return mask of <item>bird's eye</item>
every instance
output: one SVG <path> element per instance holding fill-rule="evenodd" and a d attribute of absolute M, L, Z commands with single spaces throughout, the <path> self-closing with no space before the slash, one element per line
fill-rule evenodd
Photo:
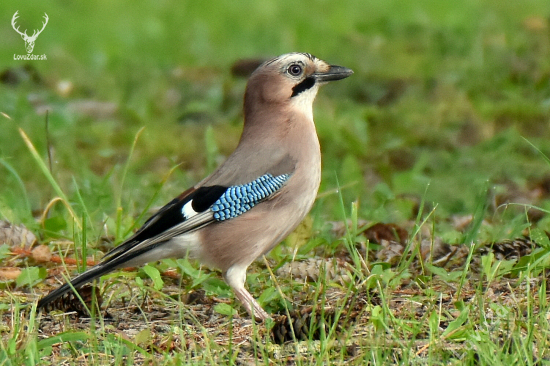
<path fill-rule="evenodd" d="M 301 66 L 297 64 L 292 64 L 294 65 L 289 66 L 288 71 L 289 74 L 293 76 L 299 76 L 302 72 L 302 68 Z"/>

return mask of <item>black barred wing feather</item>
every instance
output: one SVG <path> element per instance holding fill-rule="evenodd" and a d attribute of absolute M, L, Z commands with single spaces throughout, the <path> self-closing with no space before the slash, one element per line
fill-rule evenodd
<path fill-rule="evenodd" d="M 229 187 L 214 203 L 211 208 L 215 220 L 222 221 L 230 219 L 238 216 L 249 210 L 258 203 L 268 198 L 280 189 L 286 182 L 291 175 L 285 174 L 274 177 L 270 174 L 266 174 L 247 184 Z"/>

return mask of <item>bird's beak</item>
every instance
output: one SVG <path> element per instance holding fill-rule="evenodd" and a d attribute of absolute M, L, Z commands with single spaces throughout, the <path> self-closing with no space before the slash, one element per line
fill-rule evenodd
<path fill-rule="evenodd" d="M 338 80 L 343 79 L 353 74 L 353 71 L 350 69 L 342 66 L 330 65 L 328 70 L 324 72 L 317 72 L 311 75 L 318 81 L 321 82 L 326 82 Z"/>

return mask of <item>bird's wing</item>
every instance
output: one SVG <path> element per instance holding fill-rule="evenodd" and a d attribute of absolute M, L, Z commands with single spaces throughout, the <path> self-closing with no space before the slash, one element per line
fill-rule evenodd
<path fill-rule="evenodd" d="M 256 205 L 274 196 L 286 183 L 290 177 L 290 173 L 274 176 L 268 173 L 248 183 L 226 187 L 221 185 L 205 186 L 190 189 L 163 207 L 154 215 L 129 239 L 108 253 L 99 264 L 91 268 L 73 279 L 70 284 L 66 284 L 55 290 L 39 301 L 38 307 L 42 308 L 72 289 L 71 287 L 77 288 L 115 269 L 123 267 L 133 259 L 144 254 L 177 236 L 194 231 L 214 223 L 232 219 L 251 209 Z"/>
<path fill-rule="evenodd" d="M 178 227 L 179 234 L 192 231 L 213 221 L 212 215 L 205 211 L 228 187 L 217 186 L 202 187 L 198 189 L 194 187 L 187 190 L 164 206 L 146 221 L 140 229 L 131 237 L 105 255 L 103 262 L 132 250 L 138 249 L 146 244 L 155 244 L 169 239 L 177 235 L 175 228 Z M 190 206 L 195 206 L 198 208 L 192 218 L 189 212 L 185 214 L 184 206 L 187 210 Z M 168 236 L 169 233 L 175 235 Z"/>

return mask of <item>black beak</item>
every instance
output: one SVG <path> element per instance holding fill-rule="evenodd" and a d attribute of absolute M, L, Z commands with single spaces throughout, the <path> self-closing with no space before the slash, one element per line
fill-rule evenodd
<path fill-rule="evenodd" d="M 353 74 L 353 72 L 351 69 L 341 66 L 331 65 L 328 71 L 324 72 L 318 72 L 311 75 L 319 82 L 326 82 L 338 80 L 343 79 Z"/>

